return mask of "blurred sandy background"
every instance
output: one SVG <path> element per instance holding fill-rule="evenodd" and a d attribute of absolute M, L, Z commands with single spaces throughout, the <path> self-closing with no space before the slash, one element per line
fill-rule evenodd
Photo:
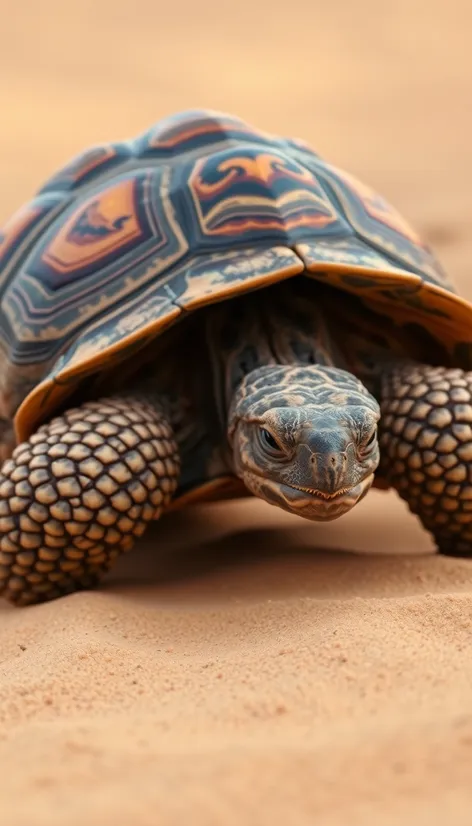
<path fill-rule="evenodd" d="M 283 824 L 414 824 L 470 826 L 472 803 L 472 564 L 433 557 L 430 541 L 393 495 L 374 493 L 351 516 L 326 527 L 310 526 L 254 501 L 218 506 L 166 519 L 99 591 L 20 611 L 0 608 L 0 822 L 3 826 L 112 825 L 116 826 L 259 826 Z M 316 149 L 383 191 L 428 238 L 468 298 L 472 298 L 472 115 L 471 5 L 465 0 L 361 0 L 270 2 L 241 0 L 237 3 L 83 0 L 16 3 L 0 0 L 2 43 L 0 51 L 0 220 L 4 220 L 61 164 L 93 142 L 129 137 L 177 109 L 205 106 L 231 111 L 265 129 L 309 139 Z M 374 552 L 378 556 L 348 555 L 352 550 Z"/>

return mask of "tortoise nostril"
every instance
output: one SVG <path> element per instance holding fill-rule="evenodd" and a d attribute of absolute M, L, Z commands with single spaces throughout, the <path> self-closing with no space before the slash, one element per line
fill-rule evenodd
<path fill-rule="evenodd" d="M 331 463 L 334 467 L 336 464 L 336 458 L 335 456 L 331 456 Z"/>

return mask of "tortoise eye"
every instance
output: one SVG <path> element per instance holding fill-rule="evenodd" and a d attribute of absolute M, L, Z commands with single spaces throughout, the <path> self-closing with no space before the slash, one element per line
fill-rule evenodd
<path fill-rule="evenodd" d="M 272 452 L 277 453 L 282 453 L 283 451 L 279 444 L 278 444 L 276 440 L 268 430 L 262 427 L 260 432 L 261 438 L 265 446 L 269 447 Z"/>
<path fill-rule="evenodd" d="M 366 448 L 370 448 L 375 442 L 377 435 L 377 428 L 375 428 L 372 432 L 368 440 L 367 441 L 364 446 Z"/>

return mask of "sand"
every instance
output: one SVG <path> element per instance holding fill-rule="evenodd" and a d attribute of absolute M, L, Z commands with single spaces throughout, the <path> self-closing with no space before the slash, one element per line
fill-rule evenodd
<path fill-rule="evenodd" d="M 375 492 L 346 518 L 327 526 L 310 525 L 251 499 L 172 515 L 156 526 L 100 589 L 24 610 L 0 604 L 0 823 L 4 826 L 185 826 L 266 826 L 309 824 L 388 826 L 470 824 L 472 797 L 472 563 L 437 558 L 428 537 L 393 494 Z M 394 5 L 365 0 L 327 4 L 312 0 L 290 3 L 241 0 L 225 13 L 217 1 L 174 4 L 43 0 L 36 4 L 4 3 L 0 59 L 1 167 L 0 219 L 6 218 L 56 167 L 89 143 L 132 135 L 158 118 L 183 107 L 206 106 L 234 111 L 265 129 L 306 137 L 321 152 L 384 192 L 431 242 L 467 297 L 472 298 L 470 221 L 472 210 L 470 4 L 464 0 L 398 0 Z"/>

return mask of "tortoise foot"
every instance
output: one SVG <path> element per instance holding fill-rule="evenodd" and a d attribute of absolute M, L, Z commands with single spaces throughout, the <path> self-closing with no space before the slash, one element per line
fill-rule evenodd
<path fill-rule="evenodd" d="M 171 427 L 160 409 L 146 400 L 125 397 L 88 402 L 43 425 L 28 441 L 18 446 L 0 471 L 0 594 L 18 605 L 46 601 L 77 590 L 93 586 L 110 567 L 120 554 L 130 550 L 136 538 L 142 535 L 150 521 L 157 519 L 170 501 L 177 486 L 179 470 L 179 457 Z"/>
<path fill-rule="evenodd" d="M 452 556 L 472 556 L 472 373 L 450 368 L 415 365 L 396 369 L 383 380 L 382 414 L 380 428 L 381 474 L 408 504 L 411 511 L 419 516 L 424 526 L 433 536 L 440 553 Z"/>

